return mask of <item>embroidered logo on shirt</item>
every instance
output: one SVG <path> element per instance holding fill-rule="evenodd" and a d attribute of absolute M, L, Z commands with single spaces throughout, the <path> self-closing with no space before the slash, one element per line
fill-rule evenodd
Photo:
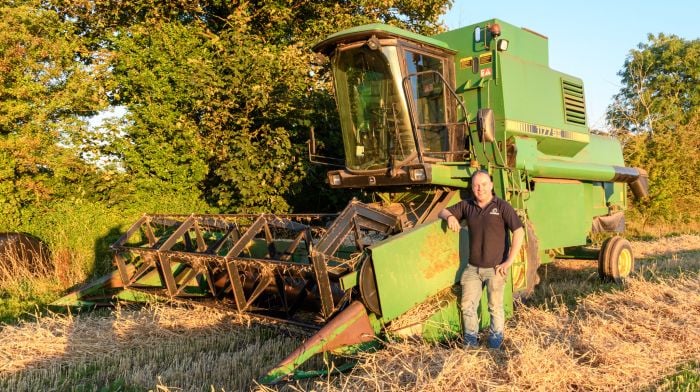
<path fill-rule="evenodd" d="M 490 215 L 500 215 L 498 210 L 495 206 L 490 212 Z"/>

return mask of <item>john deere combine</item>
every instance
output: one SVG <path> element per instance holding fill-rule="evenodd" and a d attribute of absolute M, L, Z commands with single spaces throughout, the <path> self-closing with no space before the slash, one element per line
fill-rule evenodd
<path fill-rule="evenodd" d="M 366 25 L 335 33 L 313 48 L 330 59 L 345 151 L 345 167 L 326 174 L 331 188 L 362 188 L 373 195 L 374 201 L 367 204 L 353 200 L 339 215 L 144 215 L 112 246 L 117 271 L 59 301 L 63 304 L 94 304 L 114 297 L 137 301 L 153 293 L 173 297 L 217 299 L 241 312 L 319 329 L 307 342 L 271 370 L 262 380 L 272 383 L 294 374 L 299 365 L 317 352 L 348 352 L 372 343 L 376 335 L 388 333 L 438 339 L 461 334 L 459 311 L 452 290 L 468 260 L 466 233 L 451 233 L 437 217 L 438 211 L 468 196 L 470 174 L 484 168 L 492 174 L 496 195 L 510 202 L 527 225 L 526 243 L 509 276 L 506 303 L 507 314 L 512 312 L 512 298 L 529 294 L 538 282 L 537 266 L 570 256 L 598 258 L 601 278 L 619 280 L 631 273 L 634 263 L 629 243 L 617 235 L 606 241 L 598 255 L 580 252 L 592 232 L 622 232 L 627 198 L 626 182 L 638 198 L 646 195 L 646 172 L 624 166 L 620 144 L 612 137 L 590 133 L 587 126 L 583 83 L 580 79 L 548 68 L 548 38 L 534 32 L 493 19 L 431 37 L 423 36 L 383 24 Z M 433 304 L 419 317 L 405 317 L 427 302 Z M 483 310 L 483 325 L 488 324 L 488 313 Z"/>

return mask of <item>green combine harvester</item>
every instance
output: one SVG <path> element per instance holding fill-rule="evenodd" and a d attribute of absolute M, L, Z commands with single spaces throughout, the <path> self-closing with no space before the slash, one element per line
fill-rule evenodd
<path fill-rule="evenodd" d="M 345 153 L 343 168 L 326 173 L 330 188 L 361 188 L 373 197 L 371 204 L 353 200 L 341 213 L 330 215 L 144 215 L 112 246 L 116 271 L 61 299 L 57 305 L 98 305 L 118 299 L 143 302 L 154 295 L 215 301 L 256 317 L 278 320 L 318 330 L 312 337 L 264 376 L 262 382 L 274 383 L 300 374 L 298 367 L 313 355 L 324 352 L 346 353 L 368 348 L 382 335 L 417 336 L 434 341 L 461 336 L 461 320 L 454 289 L 468 260 L 468 232 L 452 233 L 437 216 L 441 210 L 468 196 L 470 174 L 483 168 L 493 176 L 495 195 L 511 203 L 526 225 L 526 241 L 518 261 L 511 266 L 506 293 L 506 313 L 510 316 L 514 298 L 528 296 L 538 282 L 537 268 L 558 258 L 598 258 L 600 278 L 618 281 L 628 276 L 635 266 L 629 241 L 612 235 L 598 252 L 585 252 L 591 233 L 623 231 L 628 185 L 636 197 L 647 196 L 647 175 L 643 169 L 625 167 L 619 142 L 612 137 L 591 133 L 587 126 L 583 81 L 548 67 L 548 38 L 535 32 L 493 19 L 429 37 L 382 24 L 371 24 L 340 31 L 317 44 L 313 49 L 329 58 L 332 68 Z M 489 323 L 486 306 L 482 306 L 482 326 Z M 311 159 L 320 159 L 311 140 Z"/>

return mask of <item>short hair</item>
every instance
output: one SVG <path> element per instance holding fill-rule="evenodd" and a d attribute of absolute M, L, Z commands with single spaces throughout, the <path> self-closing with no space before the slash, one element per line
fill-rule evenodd
<path fill-rule="evenodd" d="M 489 180 L 493 181 L 491 176 L 487 171 L 483 169 L 479 169 L 472 174 L 470 180 L 470 184 L 473 183 L 475 178 L 479 175 L 484 175 L 488 176 Z"/>

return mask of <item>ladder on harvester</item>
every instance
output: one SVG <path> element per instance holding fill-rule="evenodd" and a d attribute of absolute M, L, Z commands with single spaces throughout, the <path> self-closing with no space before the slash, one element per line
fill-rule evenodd
<path fill-rule="evenodd" d="M 504 171 L 508 174 L 504 177 L 505 187 L 506 191 L 511 193 L 510 202 L 523 223 L 525 230 L 524 242 L 518 258 L 513 264 L 511 271 L 514 297 L 525 297 L 530 295 L 535 286 L 540 280 L 537 271 L 540 264 L 539 245 L 534 227 L 528 218 L 527 207 L 527 203 L 530 191 L 528 187 L 529 177 L 526 171 L 517 169 L 505 168 Z"/>

